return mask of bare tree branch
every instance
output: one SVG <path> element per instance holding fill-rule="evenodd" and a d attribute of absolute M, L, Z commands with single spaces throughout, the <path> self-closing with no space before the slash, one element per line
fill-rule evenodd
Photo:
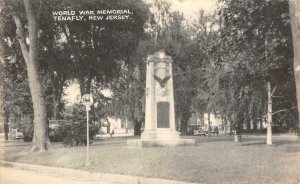
<path fill-rule="evenodd" d="M 2 44 L 0 44 L 0 63 L 4 65 L 5 64 L 4 57 L 5 59 L 4 49 Z"/>
<path fill-rule="evenodd" d="M 3 58 L 0 54 L 0 60 L 1 64 L 4 64 L 5 63 Z"/>
<path fill-rule="evenodd" d="M 273 95 L 276 90 L 276 86 L 277 87 L 276 85 L 273 89 L 273 91 L 271 93 L 271 97 L 273 97 Z"/>
<path fill-rule="evenodd" d="M 275 112 L 272 113 L 272 115 L 279 113 L 279 112 L 283 112 L 294 109 L 295 108 L 297 107 L 295 106 L 289 109 L 285 109 L 279 110 Z"/>

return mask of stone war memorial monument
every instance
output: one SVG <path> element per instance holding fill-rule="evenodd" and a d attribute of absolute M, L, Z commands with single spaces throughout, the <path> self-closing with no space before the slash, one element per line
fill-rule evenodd
<path fill-rule="evenodd" d="M 145 112 L 145 124 L 144 131 L 141 135 L 141 140 L 128 140 L 126 144 L 131 145 L 146 147 L 157 146 L 169 146 L 192 145 L 196 144 L 194 139 L 180 139 L 179 132 L 176 131 L 175 122 L 174 95 L 173 87 L 172 64 L 172 60 L 170 56 L 165 55 L 164 51 L 160 51 L 148 56 L 146 63 L 147 67 L 146 72 L 146 86 L 145 93 L 146 97 Z"/>

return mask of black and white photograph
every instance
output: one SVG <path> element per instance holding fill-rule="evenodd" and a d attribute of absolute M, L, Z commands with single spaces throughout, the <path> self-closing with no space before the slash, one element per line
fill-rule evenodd
<path fill-rule="evenodd" d="M 0 184 L 300 184 L 300 0 L 0 0 Z"/>

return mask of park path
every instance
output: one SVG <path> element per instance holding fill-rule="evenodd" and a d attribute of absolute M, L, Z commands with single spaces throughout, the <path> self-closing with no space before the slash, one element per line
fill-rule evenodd
<path fill-rule="evenodd" d="M 37 183 L 48 184 L 159 184 L 197 184 L 181 181 L 161 179 L 159 178 L 149 178 L 126 175 L 111 174 L 70 169 L 45 166 L 29 164 L 11 162 L 1 161 L 0 159 L 0 184 L 33 184 Z"/>
<path fill-rule="evenodd" d="M 76 178 L 76 179 L 69 178 L 61 176 L 60 177 L 47 175 L 44 173 L 40 173 L 33 171 L 25 170 L 21 170 L 13 168 L 5 167 L 0 167 L 0 184 L 33 184 L 37 183 L 42 184 L 109 184 L 109 183 L 97 180 L 88 180 Z"/>

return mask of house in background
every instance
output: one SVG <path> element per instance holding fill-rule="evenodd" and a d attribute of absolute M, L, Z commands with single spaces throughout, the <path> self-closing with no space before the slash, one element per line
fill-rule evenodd
<path fill-rule="evenodd" d="M 208 130 L 208 113 L 205 113 L 193 112 L 189 120 L 188 121 L 188 132 L 191 133 L 195 130 L 197 130 L 200 128 L 201 128 L 206 131 Z M 230 122 L 225 123 L 221 118 L 212 113 L 210 113 L 210 122 L 211 130 L 216 127 L 218 127 L 218 131 L 222 134 L 222 133 L 226 134 L 231 132 L 232 130 L 233 132 L 233 128 Z M 248 130 L 259 130 L 264 129 L 267 127 L 266 120 L 263 118 L 262 122 L 258 121 L 254 122 L 256 123 L 256 126 L 252 120 L 249 122 L 250 126 L 249 127 L 250 129 Z M 243 130 L 247 130 L 247 126 L 246 122 L 243 126 Z"/>
<path fill-rule="evenodd" d="M 195 129 L 196 128 L 198 129 L 200 128 L 204 130 L 204 131 L 208 131 L 209 122 L 208 121 L 208 113 L 198 113 L 194 112 L 189 120 L 189 128 Z M 225 130 L 223 124 L 222 119 L 217 117 L 217 116 L 211 113 L 210 116 L 210 124 L 211 130 L 216 127 L 220 132 L 224 132 Z M 195 128 L 191 128 L 193 127 L 194 126 Z"/>
<path fill-rule="evenodd" d="M 134 133 L 134 132 L 133 128 L 131 128 L 128 121 L 126 121 L 122 122 L 120 118 L 109 117 L 108 116 L 104 122 L 102 122 L 101 128 L 101 132 L 111 134 L 113 131 L 114 133 L 114 135 L 125 135 L 123 134 L 133 135 Z"/>

